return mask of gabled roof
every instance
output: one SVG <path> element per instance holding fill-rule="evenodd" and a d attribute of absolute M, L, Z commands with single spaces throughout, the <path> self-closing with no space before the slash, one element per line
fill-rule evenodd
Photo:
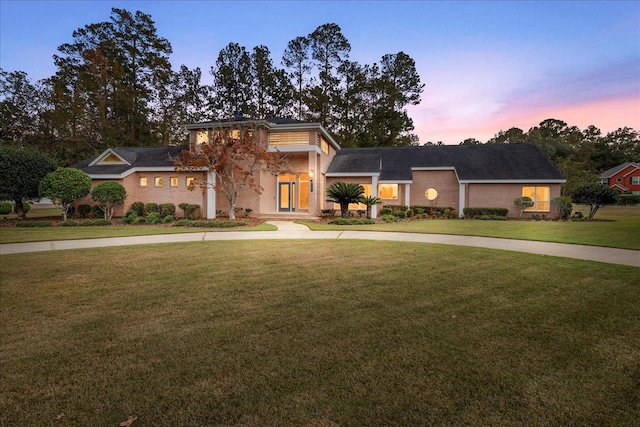
<path fill-rule="evenodd" d="M 327 176 L 338 176 L 358 172 L 366 172 L 366 175 L 378 174 L 380 181 L 412 181 L 412 170 L 443 170 L 454 169 L 460 182 L 482 181 L 486 182 L 501 181 L 539 181 L 564 182 L 565 178 L 561 173 L 534 144 L 524 143 L 516 144 L 490 144 L 478 145 L 390 147 L 350 149 L 343 149 L 337 153 L 327 171 Z"/>
<path fill-rule="evenodd" d="M 610 178 L 618 173 L 623 170 L 631 166 L 631 167 L 636 169 L 640 169 L 640 164 L 632 162 L 627 162 L 607 170 L 603 172 L 600 176 L 600 178 Z"/>
<path fill-rule="evenodd" d="M 173 167 L 175 158 L 184 150 L 189 148 L 186 144 L 181 146 L 171 146 L 119 147 L 108 149 L 97 156 L 80 162 L 71 166 L 82 170 L 93 177 L 98 176 L 106 176 L 121 177 L 133 172 L 137 169 L 143 168 L 147 170 L 167 170 Z M 106 157 L 109 153 L 113 153 L 128 163 L 103 163 L 96 161 Z"/>

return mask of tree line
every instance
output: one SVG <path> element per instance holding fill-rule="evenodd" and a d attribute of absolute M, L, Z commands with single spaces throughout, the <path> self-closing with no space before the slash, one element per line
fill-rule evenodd
<path fill-rule="evenodd" d="M 365 66 L 349 60 L 351 46 L 338 25 L 329 23 L 320 26 L 309 35 L 297 37 L 288 43 L 281 61 L 282 67 L 276 66 L 268 46 L 260 45 L 251 50 L 232 42 L 222 49 L 210 71 L 213 78 L 213 85 L 202 84 L 202 70 L 181 65 L 175 72 L 170 62 L 171 43 L 159 35 L 151 16 L 139 11 L 135 12 L 114 8 L 108 21 L 89 24 L 74 31 L 70 42 L 60 45 L 53 59 L 57 70 L 53 76 L 33 83 L 25 72 L 0 70 L 0 140 L 5 144 L 35 147 L 53 156 L 63 165 L 71 164 L 111 146 L 179 144 L 185 142 L 186 134 L 181 128 L 183 123 L 228 119 L 240 114 L 254 119 L 280 116 L 320 122 L 345 146 L 407 145 L 419 141 L 413 132 L 413 123 L 406 111 L 406 106 L 419 104 L 423 87 L 413 59 L 403 52 L 384 55 L 378 63 Z"/>

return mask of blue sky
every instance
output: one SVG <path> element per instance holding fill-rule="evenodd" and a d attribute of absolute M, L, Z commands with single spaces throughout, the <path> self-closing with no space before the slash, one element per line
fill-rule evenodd
<path fill-rule="evenodd" d="M 377 62 L 384 54 L 402 51 L 414 58 L 425 88 L 420 105 L 409 109 L 421 141 L 441 141 L 454 144 L 471 137 L 484 141 L 500 130 L 516 126 L 526 130 L 547 118 L 557 118 L 582 128 L 592 124 L 607 132 L 626 125 L 640 131 L 640 2 L 634 1 L 432 1 L 234 1 L 29 1 L 3 0 L 0 4 L 0 66 L 7 71 L 24 70 L 33 81 L 55 73 L 52 57 L 59 45 L 71 41 L 73 31 L 87 24 L 109 20 L 111 7 L 143 11 L 154 18 L 159 35 L 168 39 L 173 47 L 171 61 L 176 70 L 181 64 L 202 69 L 206 84 L 210 82 L 209 70 L 221 49 L 230 42 L 237 42 L 249 49 L 261 44 L 268 46 L 277 65 L 288 40 L 312 32 L 317 26 L 330 22 L 338 23 L 352 47 L 350 59 L 365 63 Z"/>

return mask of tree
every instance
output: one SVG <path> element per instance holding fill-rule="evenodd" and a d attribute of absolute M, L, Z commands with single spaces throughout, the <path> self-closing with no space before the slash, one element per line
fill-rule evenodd
<path fill-rule="evenodd" d="M 526 196 L 524 196 L 515 199 L 514 204 L 518 207 L 519 211 L 519 217 L 521 218 L 523 214 L 524 211 L 528 208 L 533 206 L 534 204 L 531 198 Z"/>
<path fill-rule="evenodd" d="M 338 181 L 331 184 L 327 190 L 327 201 L 338 203 L 340 206 L 342 218 L 348 218 L 349 203 L 358 203 L 365 190 L 361 185 L 353 183 L 345 183 L 341 181 Z"/>
<path fill-rule="evenodd" d="M 13 200 L 18 218 L 25 218 L 25 213 L 22 205 L 23 200 L 30 200 L 39 198 L 38 188 L 39 182 L 50 172 L 54 171 L 57 167 L 54 161 L 45 155 L 37 151 L 29 149 L 21 149 L 5 146 L 0 146 L 0 200 Z"/>
<path fill-rule="evenodd" d="M 381 203 L 382 201 L 383 200 L 378 197 L 374 196 L 361 196 L 358 201 L 366 206 L 366 217 L 367 219 L 371 219 L 371 210 L 372 206 Z"/>
<path fill-rule="evenodd" d="M 104 213 L 104 219 L 111 219 L 118 204 L 123 204 L 127 196 L 125 188 L 119 183 L 112 181 L 108 181 L 97 185 L 91 192 L 92 199 L 97 203 Z"/>
<path fill-rule="evenodd" d="M 616 204 L 619 194 L 616 190 L 605 185 L 597 183 L 589 183 L 575 189 L 571 195 L 573 203 L 581 204 L 590 206 L 590 211 L 586 219 L 588 220 L 592 219 L 601 206 Z"/>
<path fill-rule="evenodd" d="M 275 174 L 288 171 L 288 163 L 286 158 L 279 153 L 270 151 L 267 146 L 265 125 L 250 121 L 226 127 L 223 122 L 209 131 L 209 142 L 197 146 L 195 150 L 184 150 L 176 160 L 174 166 L 176 171 L 198 173 L 205 171 L 213 172 L 216 182 L 211 182 L 204 178 L 198 179 L 193 183 L 202 188 L 211 187 L 224 196 L 229 204 L 229 219 L 235 219 L 235 212 L 238 198 L 245 187 L 249 187 L 259 194 L 263 191 L 259 183 L 258 174 L 263 169 Z"/>
<path fill-rule="evenodd" d="M 69 208 L 73 202 L 89 194 L 91 187 L 91 178 L 84 172 L 78 169 L 72 168 L 59 168 L 54 171 L 46 175 L 39 183 L 39 194 L 44 197 L 51 199 L 54 204 L 62 208 L 62 214 L 64 221 L 66 221 Z"/>
<path fill-rule="evenodd" d="M 219 117 L 231 117 L 238 113 L 251 115 L 252 111 L 251 103 L 253 98 L 252 75 L 252 70 L 251 57 L 244 47 L 236 43 L 230 43 L 219 52 L 215 67 L 211 67 L 211 74 L 214 79 L 212 90 L 212 107 Z"/>
<path fill-rule="evenodd" d="M 294 92 L 294 96 L 297 106 L 295 110 L 298 119 L 303 120 L 305 112 L 304 108 L 305 94 L 305 89 L 307 84 L 306 75 L 310 73 L 312 66 L 309 59 L 309 48 L 310 42 L 307 37 L 298 37 L 289 42 L 283 54 L 282 62 L 289 70 L 289 77 L 293 80 Z"/>

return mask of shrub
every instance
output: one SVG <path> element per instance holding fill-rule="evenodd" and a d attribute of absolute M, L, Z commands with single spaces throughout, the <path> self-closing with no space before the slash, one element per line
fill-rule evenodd
<path fill-rule="evenodd" d="M 161 221 L 161 219 L 158 213 L 152 212 L 150 213 L 148 213 L 146 217 L 146 222 L 150 224 L 159 224 Z"/>
<path fill-rule="evenodd" d="M 133 222 L 136 224 L 145 224 L 146 222 L 146 221 L 145 217 L 137 217 Z"/>
<path fill-rule="evenodd" d="M 151 213 L 159 213 L 159 207 L 157 203 L 148 203 L 144 205 L 144 213 L 145 215 Z"/>
<path fill-rule="evenodd" d="M 518 207 L 519 213 L 519 217 L 521 218 L 523 214 L 526 209 L 533 206 L 534 204 L 533 200 L 530 197 L 526 196 L 522 196 L 524 197 L 519 197 L 514 200 L 514 205 Z"/>
<path fill-rule="evenodd" d="M 97 226 L 101 226 L 112 225 L 111 220 L 102 218 L 97 219 L 93 220 L 93 224 L 91 225 Z"/>
<path fill-rule="evenodd" d="M 188 204 L 185 209 L 185 218 L 190 219 L 194 220 L 200 218 L 200 206 L 198 205 Z"/>
<path fill-rule="evenodd" d="M 464 208 L 463 213 L 465 218 L 473 218 L 477 215 L 488 215 L 501 216 L 506 217 L 508 213 L 508 208 L 492 208 L 472 207 Z"/>
<path fill-rule="evenodd" d="M 640 204 L 640 194 L 623 194 L 618 197 L 618 205 L 635 205 Z"/>
<path fill-rule="evenodd" d="M 60 226 L 77 226 L 78 224 L 75 220 L 71 219 L 69 220 L 67 220 L 60 223 Z"/>
<path fill-rule="evenodd" d="M 132 211 L 136 213 L 138 217 L 143 216 L 144 216 L 145 210 L 145 206 L 143 202 L 133 202 L 130 208 L 130 211 Z"/>
<path fill-rule="evenodd" d="M 104 213 L 101 207 L 97 205 L 93 205 L 91 209 L 93 219 L 94 218 L 99 218 L 104 216 Z"/>
<path fill-rule="evenodd" d="M 186 217 L 186 209 L 189 204 L 185 202 L 181 202 L 183 203 L 178 204 L 178 206 L 183 212 L 183 217 L 187 218 Z"/>
<path fill-rule="evenodd" d="M 24 201 L 22 203 L 23 210 L 25 214 L 31 209 L 31 205 L 28 202 Z M 18 213 L 15 209 L 15 206 L 13 206 L 14 209 L 13 209 L 15 213 Z"/>
<path fill-rule="evenodd" d="M 407 215 L 406 212 L 407 211 L 398 211 L 393 215 L 399 219 L 405 219 Z"/>
<path fill-rule="evenodd" d="M 359 225 L 374 224 L 376 223 L 372 220 L 368 219 L 352 219 L 338 218 L 329 222 L 329 224 L 336 225 Z"/>
<path fill-rule="evenodd" d="M 561 196 L 554 199 L 553 203 L 557 206 L 558 210 L 559 219 L 563 220 L 567 220 L 570 216 L 573 208 L 571 199 L 566 196 Z"/>
<path fill-rule="evenodd" d="M 380 214 L 384 216 L 385 215 L 392 215 L 393 213 L 392 209 L 391 208 L 387 206 L 383 206 L 380 212 Z"/>
<path fill-rule="evenodd" d="M 170 215 L 165 215 L 167 216 L 164 216 L 162 220 L 163 220 L 164 223 L 170 223 L 174 221 L 174 216 Z"/>
<path fill-rule="evenodd" d="M 13 205 L 9 202 L 1 202 L 0 205 L 0 215 L 6 215 L 11 213 L 13 209 Z"/>
<path fill-rule="evenodd" d="M 335 217 L 336 211 L 335 209 L 324 209 L 322 210 L 321 211 L 321 216 L 324 217 L 331 217 L 331 218 Z"/>
<path fill-rule="evenodd" d="M 129 211 L 127 214 L 121 221 L 124 224 L 131 224 L 135 222 L 139 217 L 136 212 L 132 211 Z"/>
<path fill-rule="evenodd" d="M 388 223 L 391 222 L 397 222 L 398 220 L 398 218 L 393 215 L 388 214 L 384 214 L 381 218 L 384 222 Z"/>
<path fill-rule="evenodd" d="M 92 198 L 103 210 L 105 219 L 111 219 L 118 204 L 123 204 L 127 196 L 125 188 L 119 183 L 112 181 L 108 181 L 97 185 L 91 192 Z"/>
<path fill-rule="evenodd" d="M 86 218 L 92 211 L 92 209 L 91 205 L 86 204 L 82 204 L 78 206 L 78 212 L 82 218 Z"/>
<path fill-rule="evenodd" d="M 37 221 L 27 221 L 19 222 L 15 225 L 18 227 L 50 227 L 53 225 L 51 221 L 41 220 Z"/>
<path fill-rule="evenodd" d="M 171 216 L 175 215 L 176 209 L 175 205 L 171 203 L 167 203 L 159 205 L 159 213 L 161 217 L 163 217 L 171 215 Z"/>
<path fill-rule="evenodd" d="M 507 220 L 507 217 L 503 216 L 493 215 L 477 215 L 472 219 L 479 220 Z"/>

